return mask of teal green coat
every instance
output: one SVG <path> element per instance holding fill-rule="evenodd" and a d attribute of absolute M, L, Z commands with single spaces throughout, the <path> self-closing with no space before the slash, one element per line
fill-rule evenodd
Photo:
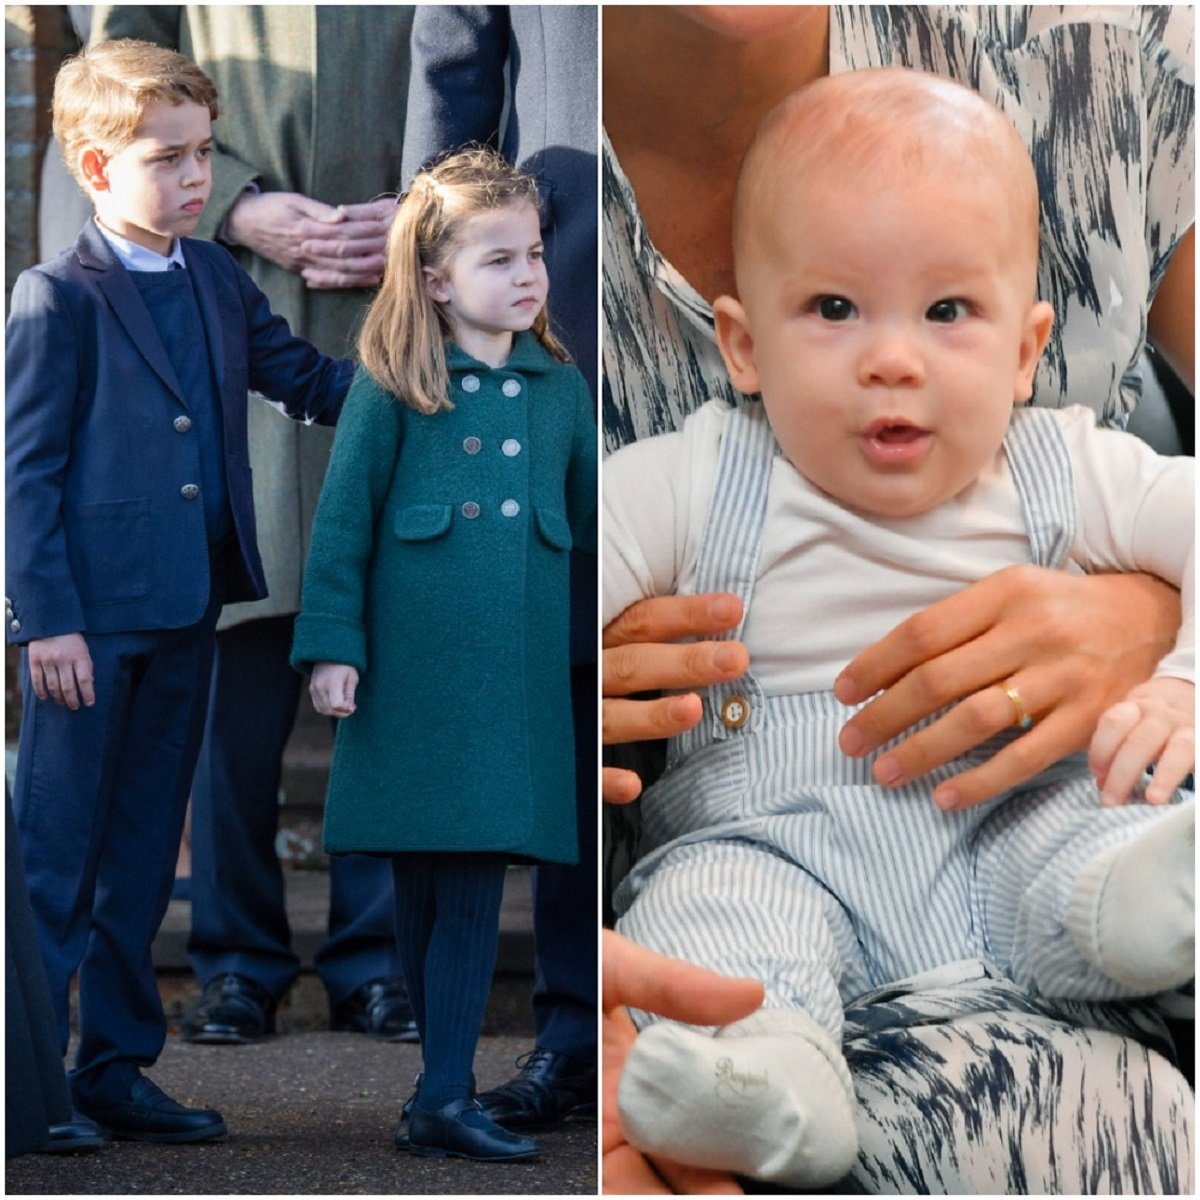
<path fill-rule="evenodd" d="M 343 409 L 316 516 L 293 647 L 292 664 L 307 672 L 320 660 L 354 665 L 360 673 L 355 714 L 339 722 L 325 816 L 327 851 L 500 851 L 519 859 L 564 863 L 577 861 L 569 659 L 569 549 L 595 551 L 596 439 L 593 403 L 581 373 L 552 359 L 530 334 L 519 334 L 507 365 L 495 370 L 449 346 L 452 410 L 424 415 L 393 398 L 360 370 Z"/>

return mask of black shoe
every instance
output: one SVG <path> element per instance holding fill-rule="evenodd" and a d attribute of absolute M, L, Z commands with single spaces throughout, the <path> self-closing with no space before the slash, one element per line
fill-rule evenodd
<path fill-rule="evenodd" d="M 435 1111 L 430 1112 L 414 1104 L 410 1114 L 408 1152 L 421 1157 L 457 1157 L 484 1162 L 527 1161 L 538 1157 L 540 1150 L 536 1142 L 502 1129 L 483 1114 L 475 1100 L 467 1098 L 454 1100 Z"/>
<path fill-rule="evenodd" d="M 38 1153 L 65 1153 L 95 1150 L 103 1146 L 107 1140 L 103 1132 L 94 1122 L 77 1111 L 73 1111 L 69 1121 L 49 1125 L 49 1141 Z"/>
<path fill-rule="evenodd" d="M 394 1133 L 394 1145 L 397 1150 L 407 1150 L 409 1146 L 409 1126 L 412 1110 L 415 1105 L 423 1076 L 423 1071 L 413 1078 L 413 1091 L 402 1106 L 399 1124 Z M 473 1071 L 470 1076 L 469 1093 L 470 1098 L 474 1099 L 476 1091 L 476 1079 Z"/>
<path fill-rule="evenodd" d="M 81 1111 L 114 1138 L 159 1143 L 185 1143 L 203 1141 L 225 1136 L 227 1129 L 219 1113 L 211 1109 L 187 1108 L 172 1100 L 148 1078 L 139 1077 L 130 1090 L 128 1098 L 122 1101 L 105 1103 L 75 1100 Z"/>
<path fill-rule="evenodd" d="M 330 1028 L 335 1031 L 364 1033 L 386 1042 L 415 1042 L 420 1039 L 403 980 L 398 977 L 387 977 L 370 981 L 362 985 L 332 1008 Z"/>
<path fill-rule="evenodd" d="M 515 1062 L 521 1070 L 515 1078 L 478 1096 L 480 1107 L 489 1118 L 506 1128 L 534 1131 L 552 1130 L 571 1120 L 595 1120 L 597 1111 L 597 1073 L 595 1067 L 566 1055 L 540 1048 L 536 1048 Z"/>
<path fill-rule="evenodd" d="M 243 975 L 228 973 L 216 976 L 205 987 L 200 1001 L 184 1016 L 181 1026 L 181 1040 L 188 1043 L 244 1044 L 257 1042 L 275 1033 L 276 1001 L 259 983 Z"/>

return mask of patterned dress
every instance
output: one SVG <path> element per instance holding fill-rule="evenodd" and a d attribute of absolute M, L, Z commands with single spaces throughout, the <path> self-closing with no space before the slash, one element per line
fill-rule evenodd
<path fill-rule="evenodd" d="M 1119 424 L 1139 399 L 1136 363 L 1145 333 L 1146 312 L 1175 245 L 1193 223 L 1193 14 L 1183 8 L 845 6 L 831 10 L 831 71 L 904 64 L 963 79 L 1006 112 L 1031 146 L 1042 195 L 1041 296 L 1053 303 L 1059 320 L 1036 379 L 1035 402 L 1044 405 L 1089 404 L 1106 421 Z M 844 1045 L 859 1102 L 860 1156 L 842 1192 L 988 1194 L 1169 1193 L 1191 1189 L 1194 1101 L 1187 1083 L 1172 1063 L 1175 1049 L 1159 1010 L 1147 1004 L 1083 1004 L 1034 998 L 981 961 L 937 969 L 860 996 L 846 1007 Z M 711 308 L 650 243 L 631 188 L 607 142 L 604 161 L 604 427 L 608 448 L 678 427 L 686 414 L 714 395 L 738 402 L 714 343 Z M 613 882 L 637 854 L 626 828 L 606 827 L 606 867 Z"/>

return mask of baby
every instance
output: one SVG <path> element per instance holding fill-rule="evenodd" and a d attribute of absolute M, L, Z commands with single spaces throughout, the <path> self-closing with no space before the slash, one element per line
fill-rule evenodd
<path fill-rule="evenodd" d="M 851 1169 L 856 1152 L 854 1088 L 840 1047 L 844 1004 L 872 988 L 953 962 L 984 959 L 1039 994 L 1098 1000 L 1152 994 L 1193 976 L 1194 803 L 1175 794 L 1193 765 L 1193 460 L 1160 458 L 1130 435 L 1095 428 L 1090 410 L 1026 408 L 1054 312 L 1036 299 L 1039 197 L 1027 149 L 1003 116 L 969 88 L 932 76 L 892 68 L 829 77 L 794 94 L 767 117 L 741 168 L 733 223 L 739 297 L 716 300 L 716 335 L 733 383 L 762 402 L 705 405 L 676 433 L 628 446 L 605 463 L 604 623 L 645 595 L 730 591 L 742 598 L 750 674 L 709 691 L 701 724 L 671 744 L 666 775 L 642 799 L 647 853 L 616 895 L 620 931 L 661 953 L 765 983 L 763 1009 L 717 1032 L 645 1018 L 619 1083 L 619 1115 L 629 1141 L 650 1154 L 808 1189 L 830 1184 Z M 906 617 L 998 569 L 1021 562 L 1077 571 L 1144 571 L 1182 588 L 1186 617 L 1176 645 L 1154 677 L 1108 713 L 1092 752 L 1100 786 L 1081 755 L 1057 764 L 1020 790 L 975 807 L 942 812 L 948 780 L 1023 733 L 1043 711 L 1001 663 L 987 696 L 1000 736 L 926 779 L 896 787 L 879 755 L 850 758 L 837 747 L 848 712 L 832 693 L 843 664 Z M 1123 806 L 1150 764 L 1153 781 Z"/>

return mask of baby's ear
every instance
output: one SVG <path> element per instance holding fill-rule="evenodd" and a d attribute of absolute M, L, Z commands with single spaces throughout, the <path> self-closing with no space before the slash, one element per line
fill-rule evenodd
<path fill-rule="evenodd" d="M 754 359 L 754 343 L 744 308 L 739 301 L 730 296 L 720 296 L 713 303 L 717 341 L 719 348 L 732 382 L 739 391 L 752 395 L 760 390 L 757 370 Z"/>
<path fill-rule="evenodd" d="M 1026 403 L 1032 396 L 1034 378 L 1039 360 L 1048 342 L 1054 319 L 1054 310 L 1048 302 L 1040 301 L 1033 304 L 1026 316 L 1022 330 L 1016 379 L 1014 385 L 1014 404 Z"/>

